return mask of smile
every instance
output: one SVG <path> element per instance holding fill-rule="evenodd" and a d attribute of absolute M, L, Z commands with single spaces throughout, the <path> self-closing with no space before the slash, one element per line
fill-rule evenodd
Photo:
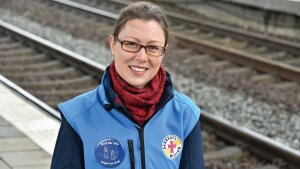
<path fill-rule="evenodd" d="M 147 68 L 139 67 L 133 66 L 129 66 L 129 68 L 133 70 L 138 72 L 142 72 L 147 70 Z"/>

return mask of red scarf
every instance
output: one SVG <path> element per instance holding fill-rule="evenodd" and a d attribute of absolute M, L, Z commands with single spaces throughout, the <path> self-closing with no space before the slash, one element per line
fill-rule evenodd
<path fill-rule="evenodd" d="M 147 120 L 149 120 L 153 115 L 155 111 L 156 104 L 159 102 L 164 89 L 164 86 L 166 82 L 166 73 L 162 65 L 158 72 L 148 84 L 143 88 L 136 88 L 130 85 L 120 77 L 115 68 L 114 61 L 109 68 L 109 73 L 111 77 L 114 89 L 118 96 L 116 97 L 115 102 L 121 102 L 125 106 L 127 110 L 133 117 L 133 118 L 139 126 L 143 126 Z"/>

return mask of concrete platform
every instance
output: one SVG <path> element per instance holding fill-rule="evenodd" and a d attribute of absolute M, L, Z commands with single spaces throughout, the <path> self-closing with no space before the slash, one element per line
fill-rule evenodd
<path fill-rule="evenodd" d="M 247 30 L 261 33 L 282 38 L 294 40 L 300 40 L 300 32 L 299 28 L 300 18 L 300 14 L 298 14 L 300 5 L 300 1 L 298 2 L 287 0 L 280 1 L 276 0 L 272 3 L 269 3 L 273 0 L 266 0 L 262 2 L 258 3 L 254 7 L 254 1 L 246 1 L 242 4 L 242 0 L 214 0 L 208 1 L 204 0 L 200 0 L 193 3 L 178 3 L 177 5 L 182 7 L 187 8 L 212 21 L 233 27 L 239 28 Z M 291 13 L 291 6 L 296 7 L 298 9 Z M 284 5 L 280 6 L 281 3 L 285 3 L 289 5 Z M 281 7 L 282 10 L 276 10 Z M 264 2 L 265 4 L 260 4 Z M 268 5 L 268 3 L 273 5 Z"/>
<path fill-rule="evenodd" d="M 246 0 L 220 0 L 218 1 L 222 1 L 234 3 L 242 5 L 254 7 L 266 10 L 282 12 L 290 14 L 292 14 L 300 16 L 300 1 L 298 0 L 250 0 L 252 1 Z"/>
<path fill-rule="evenodd" d="M 209 1 L 222 2 L 252 7 L 257 8 L 268 11 L 274 11 L 286 13 L 294 15 L 300 16 L 300 0 L 159 0 L 162 2 L 169 2 L 187 4 L 191 4 L 191 5 L 199 3 L 204 3 Z"/>
<path fill-rule="evenodd" d="M 0 169 L 49 169 L 56 139 L 58 132 L 60 123 L 48 115 L 30 102 L 26 101 L 24 98 L 8 88 L 0 82 Z"/>

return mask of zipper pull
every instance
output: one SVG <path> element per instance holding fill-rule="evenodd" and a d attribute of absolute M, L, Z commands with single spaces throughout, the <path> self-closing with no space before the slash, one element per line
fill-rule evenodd
<path fill-rule="evenodd" d="M 134 155 L 134 151 L 133 140 L 128 140 L 128 144 L 130 159 L 130 169 L 135 169 Z"/>

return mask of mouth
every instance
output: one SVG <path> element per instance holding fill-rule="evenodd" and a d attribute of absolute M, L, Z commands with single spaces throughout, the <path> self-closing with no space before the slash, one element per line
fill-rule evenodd
<path fill-rule="evenodd" d="M 135 66 L 129 66 L 130 69 L 137 72 L 143 72 L 147 70 L 148 70 L 148 68 Z"/>

